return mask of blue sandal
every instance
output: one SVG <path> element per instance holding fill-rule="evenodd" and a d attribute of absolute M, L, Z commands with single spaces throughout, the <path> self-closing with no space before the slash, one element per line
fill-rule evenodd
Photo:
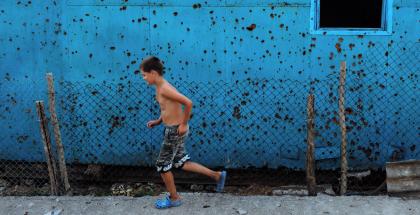
<path fill-rule="evenodd" d="M 224 188 L 225 182 L 227 176 L 227 172 L 226 171 L 222 171 L 220 177 L 220 178 L 217 184 L 216 192 L 220 193 L 221 192 L 222 192 Z"/>
<path fill-rule="evenodd" d="M 158 199 L 155 204 L 155 207 L 158 209 L 165 209 L 173 207 L 177 207 L 183 204 L 181 199 L 175 200 L 176 201 L 171 200 L 169 195 L 168 195 L 163 199 Z"/>

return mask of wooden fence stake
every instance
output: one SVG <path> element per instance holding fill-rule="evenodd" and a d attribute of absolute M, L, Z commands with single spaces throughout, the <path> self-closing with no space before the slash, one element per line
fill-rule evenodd
<path fill-rule="evenodd" d="M 307 183 L 308 195 L 311 196 L 315 196 L 317 195 L 316 188 L 315 167 L 314 151 L 315 147 L 314 142 L 314 95 L 310 94 L 307 99 L 307 143 L 306 164 L 306 169 Z"/>
<path fill-rule="evenodd" d="M 51 142 L 48 130 L 48 123 L 47 119 L 45 115 L 44 105 L 43 101 L 36 101 L 36 106 L 37 112 L 40 122 L 40 130 L 43 143 L 44 147 L 44 151 L 45 153 L 50 181 L 51 194 L 54 195 L 58 195 L 57 170 L 55 162 L 54 157 L 51 150 Z"/>
<path fill-rule="evenodd" d="M 347 144 L 346 140 L 345 107 L 345 93 L 346 71 L 346 62 L 341 62 L 340 68 L 339 93 L 339 122 L 341 130 L 341 170 L 340 191 L 340 195 L 344 195 L 347 191 L 347 172 L 348 168 L 347 157 Z"/>
<path fill-rule="evenodd" d="M 64 148 L 61 140 L 61 136 L 59 124 L 55 108 L 55 97 L 54 86 L 53 77 L 52 73 L 47 73 L 46 76 L 48 83 L 49 108 L 51 116 L 52 123 L 54 130 L 55 142 L 56 142 L 59 159 L 59 163 L 61 179 L 64 184 L 65 192 L 67 192 L 70 190 L 70 186 L 68 178 L 67 170 L 65 160 L 64 152 Z"/>

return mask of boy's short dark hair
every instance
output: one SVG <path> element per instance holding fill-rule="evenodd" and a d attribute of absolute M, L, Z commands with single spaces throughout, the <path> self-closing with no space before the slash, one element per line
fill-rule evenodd
<path fill-rule="evenodd" d="M 140 70 L 141 69 L 145 72 L 149 73 L 153 70 L 157 72 L 158 74 L 162 76 L 164 72 L 164 68 L 163 64 L 160 59 L 154 56 L 150 56 L 150 57 L 145 58 L 142 62 L 140 66 Z"/>

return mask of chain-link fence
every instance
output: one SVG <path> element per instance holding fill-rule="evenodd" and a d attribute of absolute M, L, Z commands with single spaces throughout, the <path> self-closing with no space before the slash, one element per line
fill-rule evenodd
<path fill-rule="evenodd" d="M 316 174 L 318 183 L 339 183 L 340 174 L 336 171 L 340 169 L 340 150 L 342 141 L 339 112 L 339 72 L 319 80 L 298 81 L 292 80 L 250 79 L 230 81 L 202 82 L 175 82 L 175 87 L 194 102 L 193 114 L 190 123 L 190 136 L 187 141 L 187 149 L 193 160 L 216 169 L 227 168 L 233 172 L 227 185 L 240 185 L 257 181 L 275 186 L 286 184 L 303 184 L 305 175 L 298 171 L 305 170 L 307 142 L 307 96 L 312 93 L 315 99 L 315 111 L 314 130 Z M 108 83 L 62 82 L 57 83 L 57 108 L 69 180 L 73 189 L 90 183 L 147 182 L 160 180 L 153 167 L 162 142 L 163 128 L 147 129 L 146 124 L 149 120 L 158 118 L 160 111 L 154 96 L 154 89 L 141 82 Z M 376 189 L 385 179 L 383 168 L 386 162 L 420 157 L 418 143 L 420 125 L 416 112 L 419 108 L 417 100 L 419 93 L 417 89 L 419 69 L 413 50 L 419 50 L 419 43 L 378 47 L 362 56 L 356 56 L 348 62 L 344 95 L 348 172 L 348 192 L 362 192 Z M 10 189 L 2 194 L 11 195 L 18 193 L 10 191 L 11 187 L 22 184 L 35 185 L 41 190 L 36 194 L 49 194 L 48 168 L 45 163 L 42 142 L 36 142 L 37 159 L 17 160 L 6 156 L 7 152 L 2 152 L 1 169 L 1 179 Z M 181 176 L 181 180 L 196 182 L 192 177 Z M 334 170 L 326 175 L 318 173 L 322 170 Z M 389 51 L 399 53 L 390 55 Z"/>
<path fill-rule="evenodd" d="M 306 113 L 305 113 L 307 85 L 302 85 L 298 82 L 287 80 L 244 80 L 231 83 L 224 82 L 210 83 L 174 83 L 176 87 L 195 103 L 190 126 L 190 136 L 187 142 L 187 149 L 193 160 L 216 169 L 274 168 L 285 166 L 296 169 L 302 169 L 304 164 Z M 143 179 L 144 167 L 149 167 L 154 174 L 147 177 L 158 177 L 154 170 L 155 161 L 158 155 L 163 136 L 163 127 L 148 129 L 145 124 L 150 120 L 158 118 L 160 110 L 154 98 L 154 90 L 147 87 L 145 83 L 136 83 L 125 85 L 72 83 L 64 82 L 60 94 L 62 109 L 61 118 L 63 141 L 66 148 L 66 162 L 70 169 L 70 181 L 85 180 L 106 180 L 113 181 Z"/>
<path fill-rule="evenodd" d="M 344 115 L 346 127 L 347 158 L 348 168 L 348 192 L 369 193 L 385 189 L 385 172 L 380 170 L 386 162 L 420 158 L 420 152 L 418 148 L 419 131 L 420 125 L 417 112 L 420 107 L 417 101 L 419 94 L 417 87 L 419 81 L 418 76 L 420 69 L 418 62 L 419 56 L 413 53 L 420 48 L 420 43 L 390 44 L 386 45 L 376 44 L 374 49 L 363 54 L 357 55 L 347 66 L 344 96 Z M 340 156 L 341 135 L 339 110 L 338 106 L 339 94 L 338 88 L 340 75 L 338 74 L 320 81 L 315 81 L 313 85 L 315 97 L 316 123 L 316 135 L 317 155 L 322 154 L 324 159 L 316 162 L 326 164 L 332 167 L 338 167 L 341 159 L 334 159 Z"/>
<path fill-rule="evenodd" d="M 40 130 L 39 123 L 35 109 L 35 98 L 41 98 L 46 97 L 45 90 L 35 87 L 43 85 L 41 81 L 25 76 L 21 81 L 14 78 L 12 74 L 6 73 L 5 77 L 0 83 L 0 92 L 2 92 L 0 99 L 0 119 L 2 122 L 0 124 L 0 188 L 0 195 L 25 195 L 30 192 L 34 195 L 50 195 L 50 190 L 49 181 L 42 143 L 40 141 Z M 23 84 L 17 88 L 15 84 L 16 80 Z"/>

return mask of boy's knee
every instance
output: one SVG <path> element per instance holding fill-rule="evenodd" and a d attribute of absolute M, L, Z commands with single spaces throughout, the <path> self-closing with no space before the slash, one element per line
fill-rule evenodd
<path fill-rule="evenodd" d="M 174 164 L 174 167 L 178 169 L 182 169 L 186 162 L 187 163 L 190 159 L 189 155 L 185 155 L 179 159 L 176 160 Z"/>
<path fill-rule="evenodd" d="M 156 164 L 157 172 L 161 174 L 164 173 L 171 171 L 171 170 L 173 167 L 172 163 L 168 164 Z"/>

